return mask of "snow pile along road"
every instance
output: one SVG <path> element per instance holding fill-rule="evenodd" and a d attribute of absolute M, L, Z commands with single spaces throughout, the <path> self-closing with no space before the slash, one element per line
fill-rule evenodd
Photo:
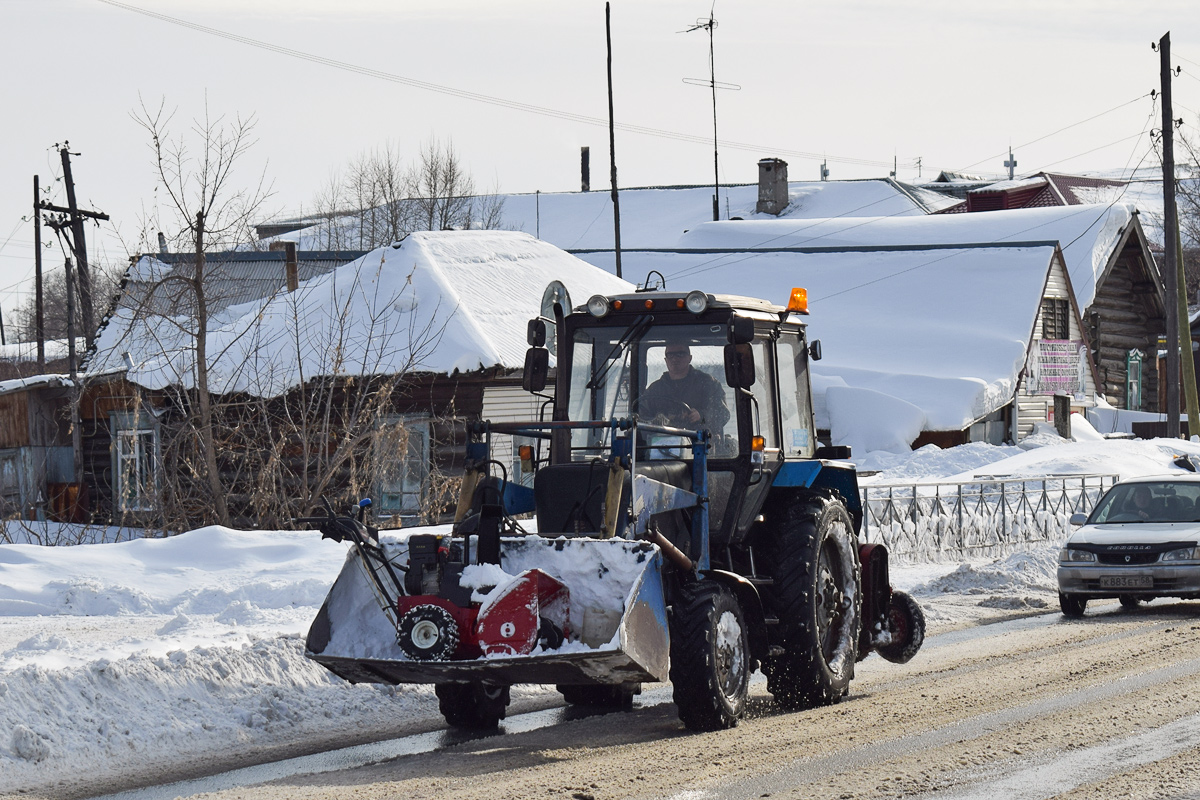
<path fill-rule="evenodd" d="M 443 728 L 436 700 L 428 687 L 349 685 L 303 657 L 305 634 L 345 558 L 347 546 L 322 539 L 317 532 L 241 531 L 210 527 L 172 537 L 64 547 L 0 544 L 0 795 L 22 793 L 55 797 L 92 795 L 200 772 L 383 738 L 406 730 Z M 946 450 L 923 448 L 907 458 L 873 452 L 864 458 L 887 468 L 874 481 L 969 479 L 976 474 L 1025 474 L 1102 471 L 1126 476 L 1175 470 L 1174 453 L 1200 453 L 1200 445 L 1181 442 L 1100 441 L 1070 444 L 1043 436 L 1037 449 L 973 445 Z M 918 598 L 935 633 L 986 618 L 1055 610 L 1055 545 L 1043 546 L 996 561 L 914 566 L 893 570 L 893 584 Z M 551 686 L 513 693 L 527 703 L 552 701 L 557 696 Z"/>

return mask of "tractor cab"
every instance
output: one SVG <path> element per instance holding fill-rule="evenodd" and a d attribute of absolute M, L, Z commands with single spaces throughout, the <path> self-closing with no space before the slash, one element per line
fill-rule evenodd
<path fill-rule="evenodd" d="M 804 290 L 797 290 L 787 308 L 751 298 L 712 294 L 651 292 L 591 299 L 583 312 L 531 324 L 531 361 L 538 362 L 539 331 L 555 326 L 557 349 L 554 420 L 578 423 L 626 418 L 651 426 L 704 432 L 706 443 L 709 532 L 714 542 L 736 542 L 745 537 L 783 463 L 814 458 L 817 448 L 808 374 L 809 348 L 801 315 L 808 314 Z M 550 465 L 593 463 L 612 451 L 614 439 L 628 435 L 617 427 L 573 427 L 554 435 Z M 694 451 L 684 435 L 639 430 L 630 455 L 644 470 L 683 472 Z M 552 469 L 538 478 L 554 482 Z"/>

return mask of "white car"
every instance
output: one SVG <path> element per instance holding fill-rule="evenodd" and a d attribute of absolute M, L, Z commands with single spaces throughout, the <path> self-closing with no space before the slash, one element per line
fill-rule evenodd
<path fill-rule="evenodd" d="M 1070 524 L 1081 526 L 1071 534 L 1059 556 L 1057 575 L 1061 611 L 1067 617 L 1081 617 L 1090 598 L 1118 598 L 1127 609 L 1157 597 L 1200 598 L 1200 474 L 1145 477 L 1123 481 L 1110 488 L 1089 515 L 1074 514 Z"/>

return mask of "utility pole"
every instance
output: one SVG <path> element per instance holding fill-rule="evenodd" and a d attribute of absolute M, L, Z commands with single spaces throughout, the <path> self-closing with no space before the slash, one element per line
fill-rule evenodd
<path fill-rule="evenodd" d="M 74 285 L 71 258 L 66 258 L 65 262 L 67 305 L 68 367 L 71 386 L 71 428 L 73 459 L 73 481 L 77 486 L 81 483 L 82 469 L 82 450 L 79 403 L 81 394 L 78 382 L 76 343 L 74 324 L 75 314 Z M 73 520 L 75 511 L 73 506 L 71 514 Z"/>
<path fill-rule="evenodd" d="M 33 179 L 33 207 L 34 229 L 35 265 L 35 326 L 38 370 L 40 374 L 45 372 L 45 344 L 43 278 L 42 270 L 41 223 L 39 176 L 35 175 Z"/>
<path fill-rule="evenodd" d="M 79 268 L 79 278 L 80 302 L 85 328 L 86 343 L 89 348 L 94 338 L 93 310 L 90 273 L 88 267 L 84 229 L 84 217 L 99 220 L 109 220 L 109 215 L 97 212 L 80 210 L 77 204 L 70 164 L 69 142 L 64 142 L 60 150 L 64 173 L 64 177 L 68 198 L 68 207 L 62 207 L 39 201 L 37 205 L 41 209 L 55 212 L 66 216 L 64 227 L 69 225 L 72 235 L 72 250 Z"/>
<path fill-rule="evenodd" d="M 1159 41 L 1162 118 L 1164 215 L 1164 263 L 1162 272 L 1165 294 L 1165 316 L 1167 360 L 1166 393 L 1166 438 L 1180 438 L 1180 347 L 1178 313 L 1177 248 L 1176 244 L 1177 214 L 1175 199 L 1175 174 L 1173 150 L 1173 117 L 1170 56 L 1170 35 L 1168 31 Z M 1188 347 L 1188 357 L 1192 356 Z"/>
<path fill-rule="evenodd" d="M 1008 161 L 1007 159 L 1003 164 L 1008 170 L 1008 179 L 1013 180 L 1015 172 L 1015 168 L 1018 164 L 1017 160 L 1014 157 L 1010 145 Z"/>
<path fill-rule="evenodd" d="M 611 195 L 613 204 L 614 220 L 614 236 L 615 270 L 618 278 L 622 278 L 620 222 L 617 171 L 615 159 L 615 139 L 613 99 L 611 33 L 610 14 L 610 3 L 606 1 L 606 33 L 609 122 Z"/>
<path fill-rule="evenodd" d="M 715 79 L 715 55 L 714 32 L 717 24 L 710 9 L 710 17 L 698 19 L 695 25 L 687 29 L 684 33 L 699 30 L 706 30 L 710 36 L 710 77 L 707 81 L 691 78 L 685 78 L 684 82 L 692 85 L 707 86 L 711 89 L 712 97 L 714 140 L 714 184 L 713 207 L 713 220 L 717 222 L 720 218 L 719 203 L 719 164 L 718 149 L 716 92 L 718 88 L 740 90 L 741 86 L 725 83 L 718 83 Z"/>

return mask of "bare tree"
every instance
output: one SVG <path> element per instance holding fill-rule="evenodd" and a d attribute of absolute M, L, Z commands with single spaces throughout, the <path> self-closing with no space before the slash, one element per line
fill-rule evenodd
<path fill-rule="evenodd" d="M 65 339 L 67 335 L 67 305 L 65 271 L 55 268 L 47 272 L 43 285 L 44 304 L 44 332 L 47 339 Z M 120 270 L 108 268 L 93 264 L 93 271 L 90 277 L 100 313 L 106 309 L 120 282 Z M 36 337 L 36 298 L 32 294 L 13 311 L 12 329 L 21 341 L 33 341 Z M 75 330 L 80 338 L 86 338 L 81 308 L 75 308 Z"/>
<path fill-rule="evenodd" d="M 212 397 L 209 390 L 209 353 L 210 295 L 206 281 L 207 253 L 228 248 L 253 239 L 251 222 L 270 193 L 261 174 L 252 189 L 243 189 L 234 181 L 235 170 L 253 144 L 254 119 L 211 117 L 206 104 L 203 117 L 193 120 L 189 135 L 175 135 L 171 129 L 174 113 L 166 113 L 162 104 L 154 111 L 144 105 L 132 118 L 150 134 L 154 167 L 167 219 L 152 218 L 153 229 L 164 232 L 181 249 L 196 254 L 192 270 L 177 270 L 150 289 L 144 300 L 148 312 L 164 294 L 173 313 L 161 316 L 165 322 L 179 326 L 191 339 L 194 356 L 194 393 L 180 393 L 181 404 L 193 419 L 202 457 L 202 471 L 217 521 L 226 525 L 231 522 L 221 478 L 214 433 Z M 180 323 L 179 310 L 187 310 L 186 323 Z"/>
<path fill-rule="evenodd" d="M 476 195 L 474 182 L 450 140 L 443 142 L 433 137 L 422 146 L 416 163 L 406 168 L 391 144 L 363 154 L 351 161 L 342 175 L 333 175 L 315 199 L 316 215 L 321 219 L 316 232 L 319 247 L 330 249 L 371 249 L 397 241 L 414 231 L 476 228 L 497 230 L 503 226 L 503 200 L 495 187 L 490 194 Z"/>

